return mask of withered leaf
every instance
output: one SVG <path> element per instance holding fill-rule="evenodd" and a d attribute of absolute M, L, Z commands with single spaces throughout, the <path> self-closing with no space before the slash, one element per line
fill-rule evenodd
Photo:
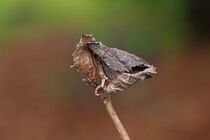
<path fill-rule="evenodd" d="M 80 71 L 84 78 L 84 82 L 85 81 L 93 85 L 94 86 L 96 86 L 95 79 L 97 75 L 97 72 L 96 61 L 93 57 L 90 51 L 86 45 L 85 42 L 88 41 L 93 41 L 93 38 L 92 40 L 87 36 L 83 36 L 78 44 L 77 43 L 76 49 L 72 55 L 73 55 L 74 64 L 70 67 L 73 67 Z"/>
<path fill-rule="evenodd" d="M 118 48 L 109 48 L 104 45 L 105 44 L 99 43 L 90 43 L 89 42 L 88 47 L 93 50 L 93 52 L 97 54 L 104 62 L 107 65 L 112 69 L 116 71 L 123 72 L 128 72 L 132 73 L 135 72 L 135 67 L 137 70 L 139 66 L 139 70 L 144 70 L 144 68 L 146 68 L 150 66 L 146 61 L 140 58 L 133 54 L 131 54 L 125 51 L 117 49 Z"/>
<path fill-rule="evenodd" d="M 96 42 L 95 38 L 91 35 L 83 35 L 76 47 L 76 49 L 73 55 L 74 64 L 73 67 L 80 71 L 84 78 L 84 80 L 93 86 L 96 87 L 95 92 L 96 95 L 100 95 L 99 90 L 101 90 L 106 93 L 111 93 L 119 91 L 122 91 L 126 89 L 131 85 L 135 83 L 140 79 L 143 80 L 146 78 L 151 78 L 153 73 L 154 75 L 156 72 L 155 67 L 154 67 L 144 60 L 140 58 L 135 55 L 119 49 L 115 48 L 110 48 L 106 46 L 100 42 Z"/>

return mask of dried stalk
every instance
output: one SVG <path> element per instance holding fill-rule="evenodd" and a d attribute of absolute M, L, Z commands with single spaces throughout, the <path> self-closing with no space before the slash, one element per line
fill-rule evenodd
<path fill-rule="evenodd" d="M 115 110 L 112 105 L 111 98 L 110 94 L 106 94 L 106 96 L 104 97 L 102 97 L 102 99 L 107 111 L 116 127 L 120 136 L 122 139 L 123 140 L 130 140 L 130 139 L 126 131 L 119 118 Z"/>

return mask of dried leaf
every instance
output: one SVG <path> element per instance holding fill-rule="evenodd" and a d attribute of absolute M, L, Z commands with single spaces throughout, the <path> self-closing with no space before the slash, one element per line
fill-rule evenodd
<path fill-rule="evenodd" d="M 143 80 L 146 78 L 151 78 L 153 73 L 154 75 L 156 72 L 155 67 L 154 67 L 141 58 L 140 58 L 135 55 L 119 49 L 115 48 L 110 48 L 104 45 L 100 42 L 96 42 L 94 37 L 91 35 L 83 35 L 79 42 L 73 55 L 74 63 L 73 67 L 80 71 L 86 81 L 96 88 L 95 94 L 100 96 L 99 91 L 100 90 L 107 93 L 111 93 L 119 91 L 123 91 L 135 83 L 140 79 Z"/>

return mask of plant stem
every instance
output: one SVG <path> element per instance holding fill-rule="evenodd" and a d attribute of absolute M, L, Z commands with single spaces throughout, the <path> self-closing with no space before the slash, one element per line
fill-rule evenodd
<path fill-rule="evenodd" d="M 106 94 L 106 96 L 102 97 L 102 99 L 107 111 L 116 127 L 119 133 L 121 138 L 123 139 L 121 140 L 130 140 L 130 139 L 126 131 L 119 118 L 116 112 L 115 111 L 115 110 L 112 105 L 111 98 L 110 94 Z"/>

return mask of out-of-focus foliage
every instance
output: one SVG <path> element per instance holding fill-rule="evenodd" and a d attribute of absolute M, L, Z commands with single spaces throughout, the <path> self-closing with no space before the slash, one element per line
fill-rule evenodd
<path fill-rule="evenodd" d="M 136 50 L 137 49 L 143 50 L 146 52 L 152 52 L 161 46 L 162 47 L 174 46 L 173 44 L 179 43 L 181 47 L 184 39 L 185 41 L 186 32 L 184 31 L 188 30 L 187 18 L 188 12 L 188 0 L 173 0 L 175 1 L 161 0 L 157 1 L 153 0 L 90 0 L 2 0 L 0 3 L 0 39 L 2 40 L 10 35 L 21 31 L 28 30 L 33 33 L 33 29 L 51 27 L 67 27 L 77 33 L 92 33 L 97 35 L 99 39 L 107 40 L 108 43 L 115 42 L 117 46 L 125 47 Z"/>

